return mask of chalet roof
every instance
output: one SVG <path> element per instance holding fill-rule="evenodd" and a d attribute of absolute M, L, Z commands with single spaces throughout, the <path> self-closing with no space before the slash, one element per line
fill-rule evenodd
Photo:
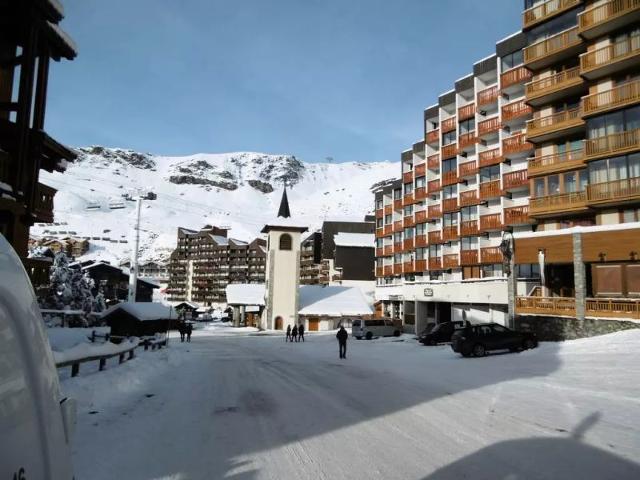
<path fill-rule="evenodd" d="M 366 298 L 360 289 L 356 287 L 332 286 L 310 285 L 304 285 L 299 288 L 299 315 L 344 316 L 368 315 L 372 313 L 372 309 Z"/>
<path fill-rule="evenodd" d="M 225 291 L 228 305 L 256 305 L 260 306 L 265 305 L 265 284 L 230 284 L 226 286 Z"/>
<path fill-rule="evenodd" d="M 141 321 L 148 321 L 169 319 L 172 317 L 177 318 L 176 314 L 170 306 L 159 303 L 149 302 L 125 302 L 114 305 L 100 314 L 101 317 L 105 317 L 114 313 L 120 310 L 124 311 L 137 319 Z"/>

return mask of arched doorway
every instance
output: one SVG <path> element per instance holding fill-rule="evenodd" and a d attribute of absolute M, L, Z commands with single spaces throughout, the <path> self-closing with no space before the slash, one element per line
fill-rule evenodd
<path fill-rule="evenodd" d="M 283 319 L 281 316 L 277 316 L 275 319 L 275 329 L 278 330 L 283 330 Z"/>

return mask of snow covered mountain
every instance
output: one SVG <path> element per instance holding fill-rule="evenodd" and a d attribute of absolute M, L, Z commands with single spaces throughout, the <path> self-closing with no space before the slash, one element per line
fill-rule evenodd
<path fill-rule="evenodd" d="M 359 163 L 305 163 L 290 155 L 272 155 L 257 153 L 198 154 L 184 157 L 166 157 L 120 149 L 93 146 L 79 149 L 79 157 L 64 174 L 41 172 L 41 181 L 59 190 L 55 198 L 55 224 L 36 224 L 30 233 L 35 236 L 90 236 L 91 248 L 86 258 L 98 258 L 116 262 L 129 257 L 135 217 L 135 202 L 131 199 L 139 194 L 148 195 L 142 206 L 140 251 L 142 260 L 165 259 L 175 246 L 177 226 L 198 229 L 207 224 L 230 227 L 232 237 L 248 240 L 257 236 L 264 223 L 276 214 L 284 180 L 288 185 L 292 215 L 313 229 L 318 228 L 325 219 L 360 220 L 373 210 L 373 197 L 370 189 L 373 184 L 398 175 L 397 162 Z"/>

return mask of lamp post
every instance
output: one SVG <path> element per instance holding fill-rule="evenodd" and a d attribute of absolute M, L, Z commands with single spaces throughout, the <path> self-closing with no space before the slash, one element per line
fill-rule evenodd
<path fill-rule="evenodd" d="M 502 240 L 499 247 L 503 257 L 503 270 L 507 277 L 508 309 L 508 327 L 513 329 L 515 326 L 515 301 L 517 285 L 517 278 L 514 271 L 515 269 L 514 250 L 515 244 L 513 234 L 509 231 L 505 231 L 502 236 Z"/>

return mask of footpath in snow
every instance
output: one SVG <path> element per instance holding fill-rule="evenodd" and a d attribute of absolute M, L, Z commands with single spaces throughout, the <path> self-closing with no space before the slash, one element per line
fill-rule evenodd
<path fill-rule="evenodd" d="M 640 479 L 640 350 L 640 329 L 562 343 L 543 343 L 538 349 L 517 354 L 498 354 L 476 359 L 463 359 L 446 346 L 422 347 L 409 336 L 368 341 L 349 340 L 347 360 L 339 360 L 334 333 L 309 334 L 305 343 L 285 343 L 283 335 L 261 334 L 252 329 L 239 330 L 217 324 L 195 332 L 190 344 L 171 338 L 169 349 L 142 353 L 126 364 L 62 381 L 65 393 L 79 400 L 78 423 L 73 451 L 77 478 L 82 479 L 394 479 Z"/>

